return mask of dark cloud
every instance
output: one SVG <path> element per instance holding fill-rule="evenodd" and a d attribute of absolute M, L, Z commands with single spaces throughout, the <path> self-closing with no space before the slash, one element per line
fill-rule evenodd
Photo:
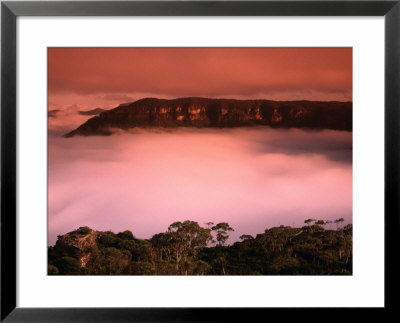
<path fill-rule="evenodd" d="M 48 117 L 53 118 L 54 118 L 58 115 L 56 114 L 61 110 L 56 109 L 48 111 Z"/>
<path fill-rule="evenodd" d="M 98 115 L 102 112 L 103 112 L 107 110 L 100 108 L 97 108 L 93 109 L 85 111 L 79 111 L 79 114 L 89 116 L 93 116 Z"/>
<path fill-rule="evenodd" d="M 258 150 L 262 153 L 281 153 L 290 155 L 311 154 L 323 155 L 323 156 L 334 161 L 340 161 L 348 163 L 352 163 L 352 132 L 340 131 L 333 131 L 325 132 L 320 130 L 306 129 L 299 129 L 293 128 L 291 129 L 277 129 L 269 134 L 268 136 L 255 136 L 253 139 L 253 148 Z"/>

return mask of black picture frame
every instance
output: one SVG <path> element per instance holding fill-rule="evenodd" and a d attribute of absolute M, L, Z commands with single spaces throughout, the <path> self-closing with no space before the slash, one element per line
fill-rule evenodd
<path fill-rule="evenodd" d="M 296 310 L 292 309 L 220 308 L 22 308 L 16 307 L 17 292 L 16 279 L 16 161 L 16 53 L 16 19 L 20 16 L 384 16 L 385 22 L 385 258 L 385 308 L 367 312 L 370 318 L 376 317 L 382 320 L 382 311 L 396 311 L 398 298 L 396 294 L 399 283 L 396 261 L 398 256 L 398 241 L 400 224 L 399 209 L 399 172 L 400 82 L 400 0 L 390 1 L 379 1 L 99 1 L 65 2 L 49 1 L 43 2 L 5 1 L 1 3 L 1 296 L 1 321 L 10 322 L 118 322 L 239 321 L 244 314 L 251 322 L 259 316 L 262 321 L 266 310 L 279 312 L 282 318 Z M 333 309 L 325 309 L 331 317 L 339 316 L 338 311 Z M 305 310 L 297 309 L 300 314 Z"/>

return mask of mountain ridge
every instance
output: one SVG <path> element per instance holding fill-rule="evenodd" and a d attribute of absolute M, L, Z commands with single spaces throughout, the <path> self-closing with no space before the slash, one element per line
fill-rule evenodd
<path fill-rule="evenodd" d="M 200 128 L 211 127 L 220 128 L 265 125 L 273 127 L 298 127 L 352 131 L 352 102 L 328 101 L 308 101 L 304 100 L 292 101 L 277 101 L 258 99 L 253 100 L 221 99 L 194 97 L 173 99 L 144 98 L 130 103 L 124 103 L 113 109 L 104 111 L 97 116 L 91 118 L 74 130 L 66 134 L 65 137 L 71 137 L 77 135 L 87 136 L 92 135 L 111 135 L 114 129 L 128 130 L 137 127 L 163 127 L 167 128 L 180 127 L 195 127 Z"/>

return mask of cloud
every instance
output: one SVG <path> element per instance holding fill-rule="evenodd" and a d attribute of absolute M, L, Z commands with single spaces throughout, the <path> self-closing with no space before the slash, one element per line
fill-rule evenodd
<path fill-rule="evenodd" d="M 54 244 L 56 236 L 86 225 L 98 230 L 111 230 L 115 232 L 130 229 L 136 237 L 147 238 L 158 232 L 164 232 L 173 221 L 190 219 L 202 224 L 209 221 L 218 222 L 228 222 L 235 228 L 231 242 L 241 235 L 261 233 L 265 228 L 277 225 L 301 225 L 305 218 L 332 219 L 343 217 L 351 223 L 352 215 L 352 166 L 349 159 L 334 156 L 351 147 L 351 133 L 331 131 L 278 130 L 267 127 L 219 130 L 213 129 L 198 129 L 152 130 L 135 129 L 131 132 L 105 137 L 49 138 L 49 243 Z"/>
<path fill-rule="evenodd" d="M 81 96 L 96 95 L 106 101 L 131 101 L 135 93 L 154 93 L 158 96 L 178 97 L 191 96 L 253 98 L 266 94 L 271 99 L 281 98 L 286 100 L 295 99 L 350 101 L 352 97 L 352 48 L 346 48 L 50 48 L 48 53 L 49 61 L 49 96 L 56 101 L 58 96 L 73 94 Z"/>
<path fill-rule="evenodd" d="M 125 103 L 132 102 L 136 100 L 134 96 L 132 96 L 125 94 L 115 93 L 117 94 L 108 94 L 103 96 L 99 96 L 99 98 L 103 100 L 117 102 L 121 103 Z"/>
<path fill-rule="evenodd" d="M 103 111 L 104 110 L 99 108 L 91 109 L 85 106 L 74 104 L 70 105 L 61 106 L 56 109 L 53 107 L 51 107 L 48 113 L 48 133 L 50 137 L 55 136 L 61 136 L 72 130 L 76 128 L 83 123 L 93 116 Z"/>

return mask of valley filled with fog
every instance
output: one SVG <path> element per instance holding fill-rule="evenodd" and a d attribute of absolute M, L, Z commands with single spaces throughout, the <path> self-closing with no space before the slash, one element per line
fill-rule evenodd
<path fill-rule="evenodd" d="M 166 231 L 169 225 L 176 221 L 193 220 L 202 225 L 206 222 L 227 222 L 234 228 L 229 243 L 236 241 L 240 235 L 261 233 L 267 228 L 280 225 L 301 226 L 306 218 L 329 220 L 344 218 L 346 223 L 352 223 L 352 132 L 326 130 L 280 129 L 263 127 L 212 129 L 208 128 L 144 129 L 134 129 L 130 132 L 122 132 L 109 136 L 97 136 L 65 138 L 49 136 L 49 203 L 48 225 L 49 229 L 49 245 L 53 245 L 59 235 L 84 226 L 103 231 L 110 230 L 114 232 L 129 230 L 138 238 L 150 238 L 153 234 Z"/>

